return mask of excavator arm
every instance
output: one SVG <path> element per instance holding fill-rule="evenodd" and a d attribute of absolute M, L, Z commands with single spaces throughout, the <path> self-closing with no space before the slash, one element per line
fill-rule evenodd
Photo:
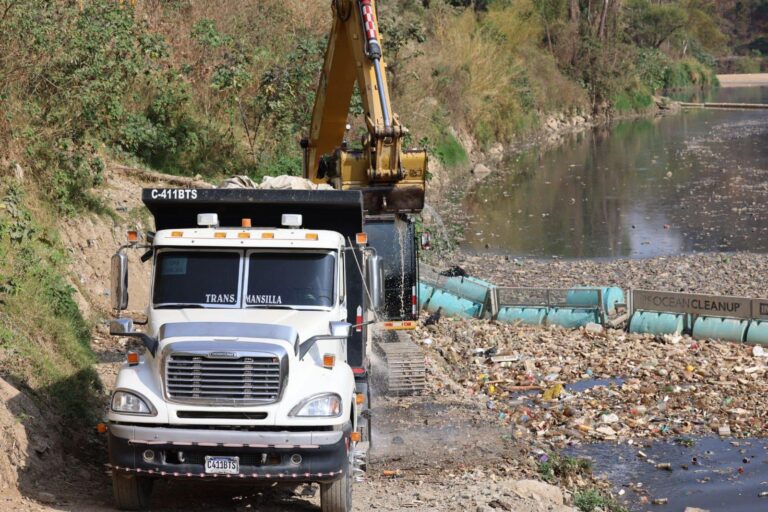
<path fill-rule="evenodd" d="M 358 189 L 363 191 L 366 211 L 371 214 L 393 212 L 399 213 L 418 212 L 423 208 L 427 162 L 425 150 L 403 150 L 403 142 L 407 131 L 392 111 L 378 26 L 375 0 L 332 0 L 334 19 L 315 100 L 309 137 L 301 141 L 304 154 L 304 177 L 316 183 L 329 183 L 335 188 L 343 190 Z M 346 147 L 345 136 L 350 105 L 355 83 L 360 92 L 364 109 L 367 132 L 362 141 L 362 150 L 354 151 Z"/>

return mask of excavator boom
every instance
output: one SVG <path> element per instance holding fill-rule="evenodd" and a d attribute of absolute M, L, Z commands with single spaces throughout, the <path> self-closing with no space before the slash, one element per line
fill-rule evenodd
<path fill-rule="evenodd" d="M 334 19 L 316 96 L 309 136 L 301 142 L 304 152 L 304 177 L 316 183 L 329 183 L 335 188 L 344 190 L 359 189 L 363 191 L 366 211 L 371 214 L 417 212 L 423 208 L 427 159 L 425 150 L 403 150 L 403 142 L 407 131 L 392 111 L 377 16 L 375 0 L 333 0 Z M 346 147 L 345 136 L 351 99 L 356 82 L 362 98 L 367 132 L 362 141 L 362 149 L 354 151 Z"/>

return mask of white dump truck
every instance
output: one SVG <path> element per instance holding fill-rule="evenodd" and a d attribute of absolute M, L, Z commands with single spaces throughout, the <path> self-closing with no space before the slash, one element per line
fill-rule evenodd
<path fill-rule="evenodd" d="M 375 250 L 367 244 L 361 192 L 221 189 L 144 189 L 143 200 L 154 216 L 157 231 L 123 246 L 112 259 L 112 293 L 118 317 L 110 322 L 111 334 L 138 338 L 145 349 L 128 353 L 117 379 L 108 413 L 109 456 L 117 507 L 124 509 L 143 509 L 149 504 L 153 482 L 161 477 L 199 481 L 230 480 L 259 484 L 319 482 L 323 511 L 349 511 L 354 474 L 364 464 L 370 428 L 366 332 L 374 310 L 385 302 L 383 265 Z M 151 296 L 141 333 L 134 328 L 134 320 L 123 313 L 128 306 L 128 250 L 143 250 L 142 262 L 152 266 Z"/>

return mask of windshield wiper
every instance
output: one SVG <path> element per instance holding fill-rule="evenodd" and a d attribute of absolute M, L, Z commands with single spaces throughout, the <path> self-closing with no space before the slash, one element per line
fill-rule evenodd
<path fill-rule="evenodd" d="M 167 304 L 162 304 L 154 306 L 154 309 L 173 309 L 194 308 L 201 309 L 205 307 L 201 304 L 189 303 L 165 303 Z"/>
<path fill-rule="evenodd" d="M 286 305 L 278 305 L 260 304 L 258 305 L 249 305 L 245 307 L 248 309 L 277 309 L 294 310 L 299 311 L 303 309 L 294 306 Z"/>

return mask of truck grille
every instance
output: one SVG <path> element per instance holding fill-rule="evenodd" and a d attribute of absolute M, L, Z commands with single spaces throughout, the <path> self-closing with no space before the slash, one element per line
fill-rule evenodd
<path fill-rule="evenodd" d="M 282 389 L 283 375 L 281 360 L 277 356 L 259 357 L 217 358 L 211 355 L 185 354 L 171 353 L 166 360 L 166 388 L 168 397 L 180 402 L 201 403 L 270 403 L 278 400 Z"/>

